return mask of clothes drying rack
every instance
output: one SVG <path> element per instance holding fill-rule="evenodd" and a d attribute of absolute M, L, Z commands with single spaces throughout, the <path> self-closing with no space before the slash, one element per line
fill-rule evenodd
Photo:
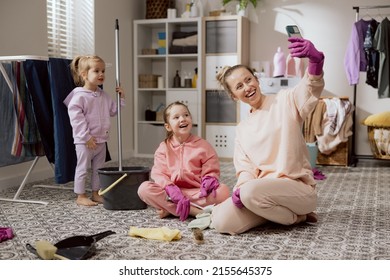
<path fill-rule="evenodd" d="M 12 94 L 14 94 L 13 89 L 13 85 L 2 63 L 5 62 L 21 61 L 32 60 L 39 60 L 48 61 L 48 57 L 39 56 L 25 55 L 19 56 L 0 56 L 0 70 L 7 84 L 10 89 Z M 31 173 L 37 163 L 39 159 L 39 156 L 36 156 L 26 174 L 13 198 L 4 198 L 0 197 L 0 201 L 20 202 L 27 203 L 31 203 L 47 205 L 49 203 L 44 201 L 30 200 L 25 200 L 19 199 L 19 197 L 26 184 Z"/>
<path fill-rule="evenodd" d="M 355 83 L 354 87 L 353 96 L 353 104 L 355 109 L 353 112 L 353 129 L 352 146 L 352 150 L 351 154 L 352 162 L 353 165 L 356 165 L 358 157 L 359 157 L 355 152 L 355 135 L 356 127 L 355 129 L 356 111 L 357 90 L 357 86 Z M 352 7 L 355 12 L 355 22 L 359 22 L 359 13 L 361 9 L 364 10 L 378 9 L 377 10 L 383 9 L 390 8 L 390 5 L 368 5 L 366 6 L 354 6 Z"/>

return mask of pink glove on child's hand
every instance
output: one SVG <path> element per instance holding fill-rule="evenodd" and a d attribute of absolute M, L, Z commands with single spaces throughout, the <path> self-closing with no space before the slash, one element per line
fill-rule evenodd
<path fill-rule="evenodd" d="M 243 208 L 244 206 L 242 202 L 241 203 L 240 194 L 240 190 L 239 188 L 235 190 L 232 195 L 232 200 L 234 205 L 239 208 Z"/>
<path fill-rule="evenodd" d="M 219 186 L 219 182 L 217 178 L 210 176 L 206 176 L 202 178 L 202 179 L 199 198 L 203 197 L 207 197 L 210 193 L 212 193 L 214 198 L 216 197 L 216 190 Z"/>
<path fill-rule="evenodd" d="M 287 39 L 290 43 L 288 47 L 290 49 L 290 53 L 292 57 L 296 57 L 303 58 L 307 57 L 309 60 L 308 72 L 312 75 L 318 75 L 322 74 L 324 59 L 324 54 L 316 49 L 312 42 L 308 40 L 302 38 L 296 37 L 291 37 Z"/>
<path fill-rule="evenodd" d="M 187 218 L 189 214 L 190 210 L 190 200 L 184 196 L 178 186 L 172 184 L 165 187 L 165 190 L 170 199 L 173 203 L 177 204 L 176 211 L 177 215 L 178 214 L 181 221 L 185 221 Z"/>

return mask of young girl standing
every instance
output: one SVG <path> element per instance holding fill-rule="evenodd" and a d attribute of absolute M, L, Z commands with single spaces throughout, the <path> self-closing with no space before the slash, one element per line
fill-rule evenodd
<path fill-rule="evenodd" d="M 219 182 L 220 170 L 220 166 L 218 157 L 213 147 L 205 140 L 195 135 L 191 134 L 192 124 L 192 118 L 187 106 L 180 102 L 174 102 L 166 107 L 164 111 L 164 123 L 167 133 L 167 137 L 165 141 L 161 142 L 155 153 L 154 160 L 154 165 L 151 171 L 151 177 L 153 181 L 146 181 L 141 184 L 138 190 L 139 197 L 149 205 L 157 209 L 158 217 L 163 218 L 171 214 L 175 216 L 179 216 L 181 221 L 184 221 L 189 215 L 194 216 L 203 211 L 198 206 L 204 207 L 208 205 L 216 204 L 220 203 L 229 197 L 229 189 L 226 185 Z"/>
<path fill-rule="evenodd" d="M 71 62 L 71 69 L 75 84 L 78 86 L 67 96 L 63 103 L 68 107 L 68 112 L 72 127 L 73 135 L 77 158 L 77 162 L 74 181 L 74 191 L 77 195 L 76 203 L 80 205 L 89 206 L 95 206 L 103 201 L 102 197 L 98 193 L 100 186 L 98 174 L 98 169 L 104 166 L 106 154 L 106 143 L 109 137 L 110 121 L 110 117 L 117 115 L 117 104 L 101 87 L 105 80 L 105 62 L 99 56 L 78 56 Z M 85 188 L 86 179 L 89 167 L 92 167 L 91 183 L 92 193 L 91 199 L 86 195 Z M 117 87 L 116 90 L 121 96 L 121 106 L 124 106 L 124 93 L 121 87 Z"/>

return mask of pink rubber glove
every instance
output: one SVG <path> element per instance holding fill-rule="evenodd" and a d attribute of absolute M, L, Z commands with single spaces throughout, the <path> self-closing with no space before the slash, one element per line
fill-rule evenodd
<path fill-rule="evenodd" d="M 173 203 L 177 204 L 176 211 L 177 215 L 178 214 L 181 221 L 185 221 L 187 218 L 189 214 L 190 210 L 190 200 L 184 196 L 178 186 L 172 184 L 165 187 L 165 190 L 170 199 Z"/>
<path fill-rule="evenodd" d="M 290 53 L 292 57 L 296 57 L 303 58 L 307 57 L 309 60 L 308 72 L 312 75 L 320 75 L 322 74 L 324 59 L 324 54 L 316 49 L 312 42 L 308 40 L 302 38 L 296 37 L 291 37 L 287 39 L 290 43 L 288 47 L 290 49 Z"/>
<path fill-rule="evenodd" d="M 235 190 L 232 195 L 232 200 L 234 205 L 239 208 L 243 208 L 244 206 L 242 202 L 241 203 L 240 194 L 240 190 L 239 188 Z"/>
<path fill-rule="evenodd" d="M 12 239 L 14 236 L 12 229 L 12 228 L 7 227 L 9 228 L 0 228 L 0 242 L 10 239 Z"/>
<path fill-rule="evenodd" d="M 212 194 L 215 199 L 216 195 L 216 190 L 219 186 L 219 182 L 217 178 L 210 176 L 206 176 L 202 178 L 200 192 L 199 198 L 203 197 L 207 197 L 211 192 Z"/>

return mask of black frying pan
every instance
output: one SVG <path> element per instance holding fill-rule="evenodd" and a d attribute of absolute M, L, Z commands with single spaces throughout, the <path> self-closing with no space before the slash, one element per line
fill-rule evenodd
<path fill-rule="evenodd" d="M 87 259 L 96 253 L 96 242 L 110 235 L 115 234 L 115 232 L 108 230 L 109 231 L 102 232 L 94 235 L 86 236 L 75 236 L 69 237 L 53 245 L 58 248 L 56 254 L 60 255 L 72 260 L 80 260 Z M 37 255 L 36 249 L 30 244 L 26 244 L 27 249 Z"/>

